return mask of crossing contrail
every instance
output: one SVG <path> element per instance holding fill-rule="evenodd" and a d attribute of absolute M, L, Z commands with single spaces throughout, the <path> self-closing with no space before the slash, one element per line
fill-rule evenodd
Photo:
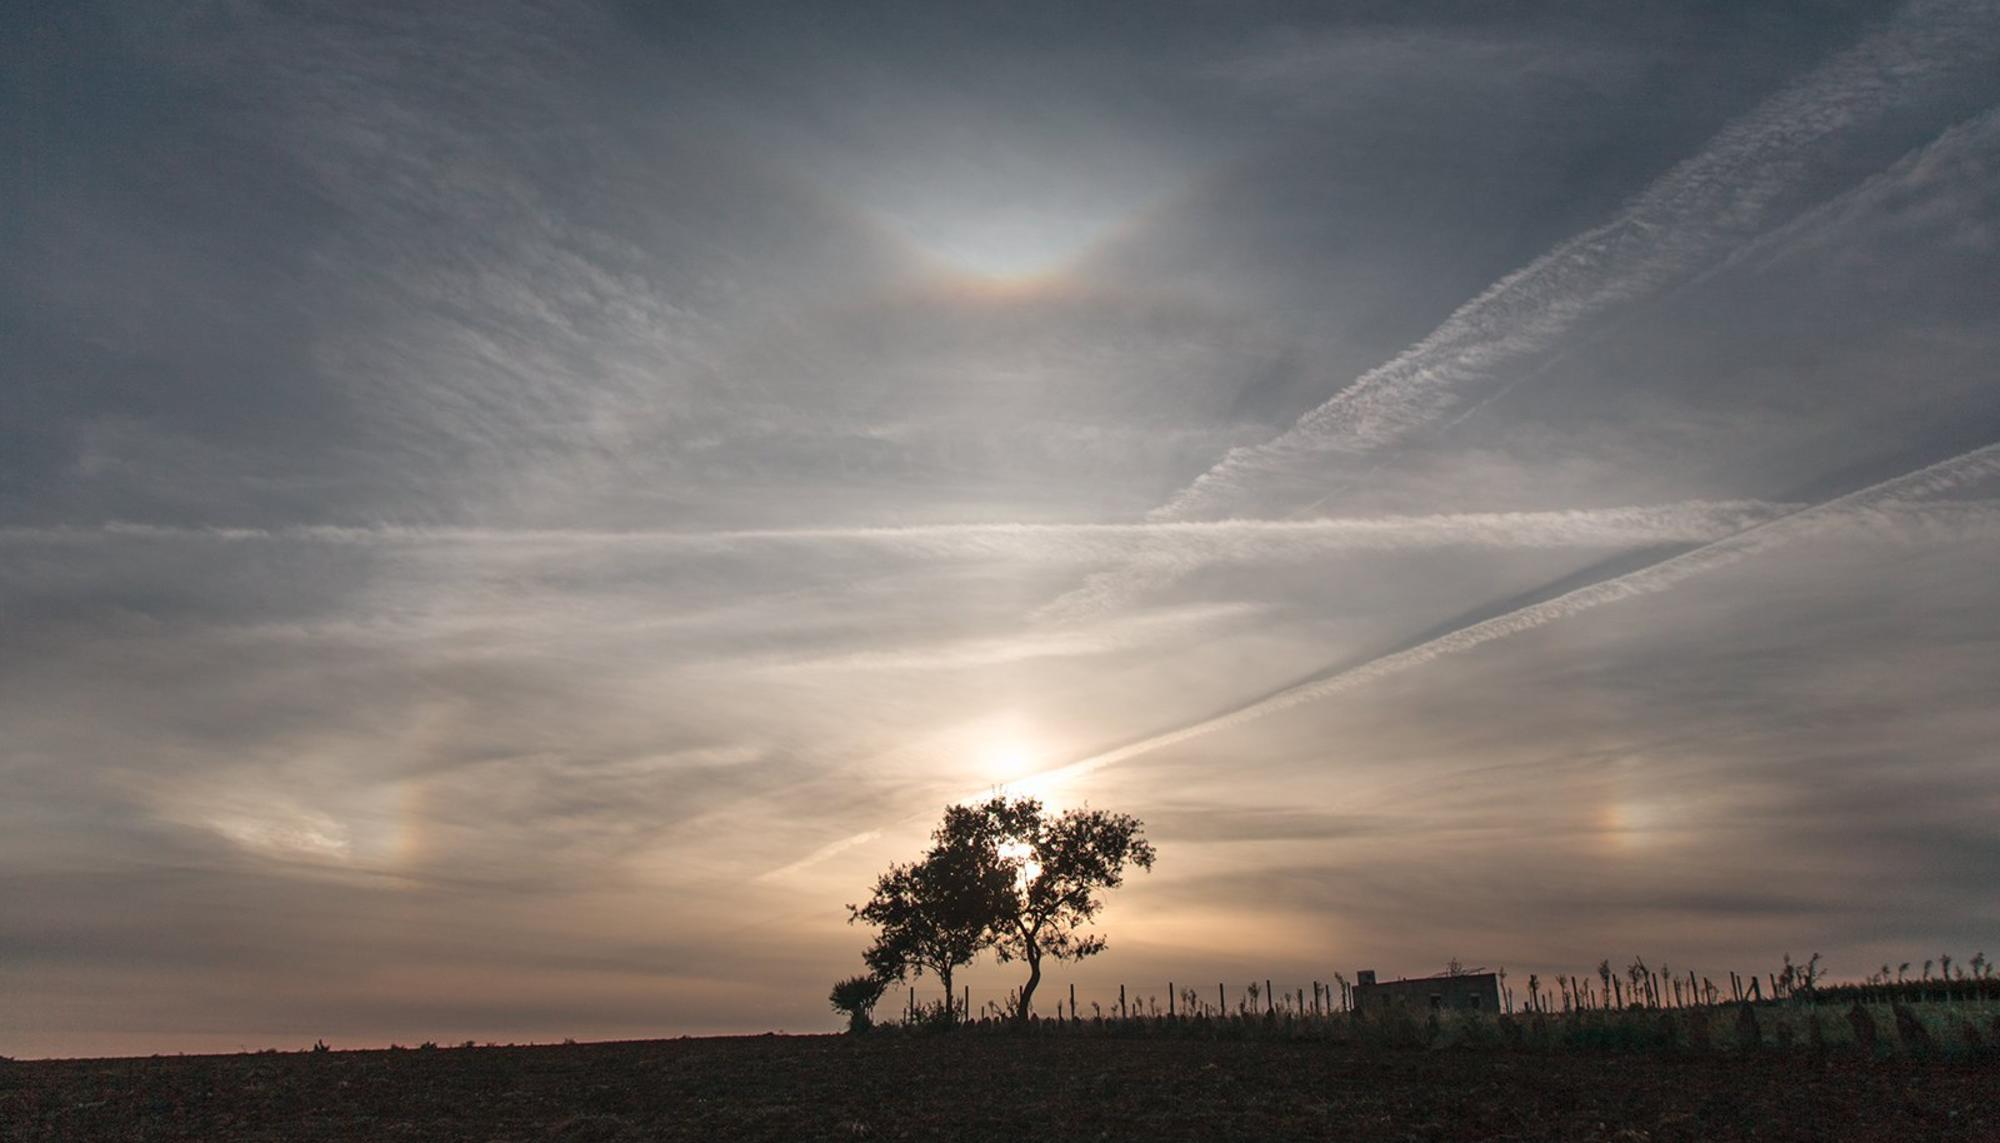
<path fill-rule="evenodd" d="M 1915 501 L 2000 475 L 2000 443 L 1994 443 L 1825 501 L 1797 509 L 1727 537 L 1450 630 L 1356 664 L 1338 664 L 1210 716 L 1139 738 L 1079 760 L 1011 780 L 1006 786 L 1017 790 L 1047 788 L 1176 744 L 1249 723 L 1505 637 L 1533 630 L 1611 603 L 1665 591 L 1701 575 L 1814 535 L 1880 529 L 1893 539 L 2000 534 L 2000 517 L 1989 500 L 1925 505 Z M 878 829 L 836 841 L 763 877 L 788 876 L 881 834 Z"/>
<path fill-rule="evenodd" d="M 1356 665 L 1332 668 L 1240 704 L 1222 713 L 1134 741 L 1023 780 L 1046 783 L 1074 778 L 1159 749 L 1256 720 L 1299 705 L 1347 691 L 1392 674 L 1622 600 L 1665 591 L 1689 579 L 1807 537 L 1895 518 L 1906 502 L 1953 489 L 2000 474 L 2000 443 L 1993 444 L 1785 515 L 1717 541 L 1455 630 Z M 1949 510 L 1941 518 L 1949 521 L 1955 513 Z"/>
<path fill-rule="evenodd" d="M 1204 518 L 1227 514 L 1269 479 L 1331 454 L 1354 456 L 1372 453 L 1448 416 L 1587 320 L 1711 266 L 1779 221 L 1789 195 L 1837 157 L 1836 137 L 1878 122 L 1895 109 L 1936 94 L 1955 79 L 2000 56 L 2000 4 L 1934 0 L 1906 6 L 1889 26 L 1845 50 L 1725 128 L 1704 150 L 1674 167 L 1633 200 L 1617 218 L 1573 238 L 1487 288 L 1416 345 L 1366 373 L 1269 442 L 1234 449 L 1150 517 L 1156 519 Z"/>

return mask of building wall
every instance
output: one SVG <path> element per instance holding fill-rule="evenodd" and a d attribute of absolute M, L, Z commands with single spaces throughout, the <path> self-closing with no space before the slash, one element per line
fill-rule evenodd
<path fill-rule="evenodd" d="M 1414 1011 L 1445 1010 L 1476 1010 L 1490 1013 L 1499 1011 L 1499 991 L 1497 975 L 1488 973 L 1363 984 L 1356 984 L 1354 991 L 1356 1009 L 1364 1011 L 1392 1007 L 1403 1007 Z"/>

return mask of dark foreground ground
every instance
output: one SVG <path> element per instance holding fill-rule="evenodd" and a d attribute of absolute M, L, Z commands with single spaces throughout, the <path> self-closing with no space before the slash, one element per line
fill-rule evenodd
<path fill-rule="evenodd" d="M 1717 1059 L 1357 1050 L 1323 1043 L 890 1035 L 856 1041 L 841 1037 L 758 1037 L 556 1046 L 0 1063 L 0 1140 L 10 1143 L 49 1140 L 432 1140 L 527 1141 L 963 1139 L 1336 1140 L 2000 1140 L 2000 1062 L 1808 1062 L 1800 1057 Z"/>

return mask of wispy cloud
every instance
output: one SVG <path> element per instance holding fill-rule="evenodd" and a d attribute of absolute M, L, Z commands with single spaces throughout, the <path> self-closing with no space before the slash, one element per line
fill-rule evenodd
<path fill-rule="evenodd" d="M 1616 602 L 1665 591 L 1702 575 L 1810 537 L 1865 532 L 1903 540 L 1959 539 L 2000 534 L 2000 514 L 1989 501 L 1921 503 L 1922 498 L 1967 487 L 2000 475 L 2000 443 L 1978 449 L 1815 505 L 1798 508 L 1703 546 L 1450 632 L 1408 648 L 1350 667 L 1336 668 L 1237 705 L 1228 711 L 1008 782 L 1012 791 L 1042 794 L 1094 772 L 1187 741 L 1253 722 L 1298 706 L 1349 691 L 1387 677 Z M 796 872 L 860 842 L 851 836 L 785 867 L 784 872 Z"/>
<path fill-rule="evenodd" d="M 1361 455 L 1374 452 L 1440 420 L 1583 323 L 1715 263 L 1779 220 L 1791 194 L 1830 158 L 1843 134 L 1866 128 L 1897 108 L 1925 98 L 2000 54 L 2000 10 L 1978 3 L 1913 3 L 1888 27 L 1837 56 L 1721 132 L 1702 152 L 1674 167 L 1611 221 L 1570 239 L 1467 302 L 1421 342 L 1359 378 L 1272 441 L 1236 449 L 1151 515 L 1158 520 L 1210 516 L 1235 510 L 1270 476 L 1330 454 Z"/>
<path fill-rule="evenodd" d="M 1359 687 L 1390 675 L 1622 600 L 1664 591 L 1711 571 L 1806 538 L 1876 522 L 1907 501 L 1957 489 L 2000 474 L 2000 444 L 1994 444 L 1786 515 L 1685 553 L 1456 630 L 1410 648 L 1267 694 L 1219 715 L 1109 750 L 1034 777 L 1044 783 L 1077 777 L 1166 747 Z"/>
<path fill-rule="evenodd" d="M 1690 551 L 1491 618 L 1358 665 L 1330 670 L 1248 701 L 1222 713 L 1064 764 L 1012 779 L 1004 787 L 1009 794 L 1048 797 L 1081 777 L 1175 745 L 1241 726 L 1515 634 L 1526 632 L 1612 603 L 1669 590 L 1689 580 L 1796 541 L 1830 533 L 1871 532 L 1901 541 L 2000 535 L 2000 515 L 1989 502 L 1922 504 L 1913 501 L 2000 475 L 2000 445 L 1992 445 L 1784 516 Z M 763 876 L 771 881 L 790 876 L 882 835 L 883 828 L 874 828 L 830 843 Z M 905 828 L 922 816 L 909 814 L 894 824 Z M 957 800 L 979 797 L 982 791 L 964 791 Z"/>
<path fill-rule="evenodd" d="M 293 0 L 281 6 L 0 5 L 0 63 L 31 140 L 0 287 L 10 366 L 0 417 L 0 976 L 21 983 L 0 1053 L 137 1052 L 287 1043 L 298 1027 L 347 1043 L 827 1028 L 822 992 L 860 947 L 838 904 L 917 846 L 941 803 L 996 789 L 1110 799 L 1158 828 L 1171 861 L 1114 902 L 1115 974 L 1223 974 L 1250 939 L 1276 964 L 1403 963 L 1447 946 L 1525 966 L 1603 941 L 1723 957 L 1747 908 L 1777 931 L 1837 880 L 1852 927 L 1781 934 L 1842 955 L 1880 938 L 1883 915 L 1932 948 L 1985 916 L 1993 738 L 2000 504 L 1915 483 L 1836 508 L 1802 506 L 2000 435 L 1992 399 L 1996 138 L 1990 116 L 1914 152 L 1949 121 L 2000 100 L 1998 13 L 1961 5 L 1622 6 L 1586 20 L 1437 1 L 1269 13 L 1253 5 L 1151 21 L 1142 53 L 1115 17 L 986 26 L 893 4 L 830 23 L 779 4 L 721 12 L 588 0 L 446 0 L 404 7 Z M 1026 247 L 1076 258 L 1032 281 L 968 280 L 924 264 L 1020 223 Z M 1274 717 L 1081 779 L 1061 766 L 1243 704 Z M 1200 511 L 1147 513 L 1195 475 L 1366 374 L 1372 380 L 1202 491 Z M 1569 613 L 1576 621 L 1473 654 L 1436 658 Z M 1775 874 L 1748 907 L 1729 890 L 1746 861 Z M 1116 225 L 1087 253 L 1074 223 Z"/>

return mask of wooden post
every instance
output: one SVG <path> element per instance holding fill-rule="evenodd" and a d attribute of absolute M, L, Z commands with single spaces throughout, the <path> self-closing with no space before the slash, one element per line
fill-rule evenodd
<path fill-rule="evenodd" d="M 1304 990 L 1301 986 L 1296 993 L 1299 1014 L 1303 1016 L 1306 1012 L 1304 997 Z"/>
<path fill-rule="evenodd" d="M 1226 1017 L 1227 1013 L 1225 988 L 1223 983 L 1218 982 L 1218 1007 L 1219 1015 Z"/>
<path fill-rule="evenodd" d="M 1077 1007 L 1074 982 L 1069 983 L 1069 996 L 1070 1018 L 1073 1023 L 1077 1019 Z"/>
<path fill-rule="evenodd" d="M 960 1010 L 969 1021 L 971 1015 L 971 1011 L 969 1001 L 969 983 L 963 987 L 964 1000 Z"/>
<path fill-rule="evenodd" d="M 1175 1016 L 1175 983 L 1169 980 L 1169 1014 L 1170 1018 Z"/>
<path fill-rule="evenodd" d="M 1127 1010 L 1126 987 L 1122 982 L 1120 986 L 1119 1007 L 1121 1020 L 1127 1018 Z"/>
<path fill-rule="evenodd" d="M 914 1018 L 914 986 L 910 986 L 908 1004 L 906 1010 L 906 1021 L 913 1022 Z"/>
<path fill-rule="evenodd" d="M 1275 998 L 1271 980 L 1267 978 L 1266 984 L 1265 995 L 1267 1003 L 1267 1015 L 1274 1012 L 1274 1002 Z"/>

